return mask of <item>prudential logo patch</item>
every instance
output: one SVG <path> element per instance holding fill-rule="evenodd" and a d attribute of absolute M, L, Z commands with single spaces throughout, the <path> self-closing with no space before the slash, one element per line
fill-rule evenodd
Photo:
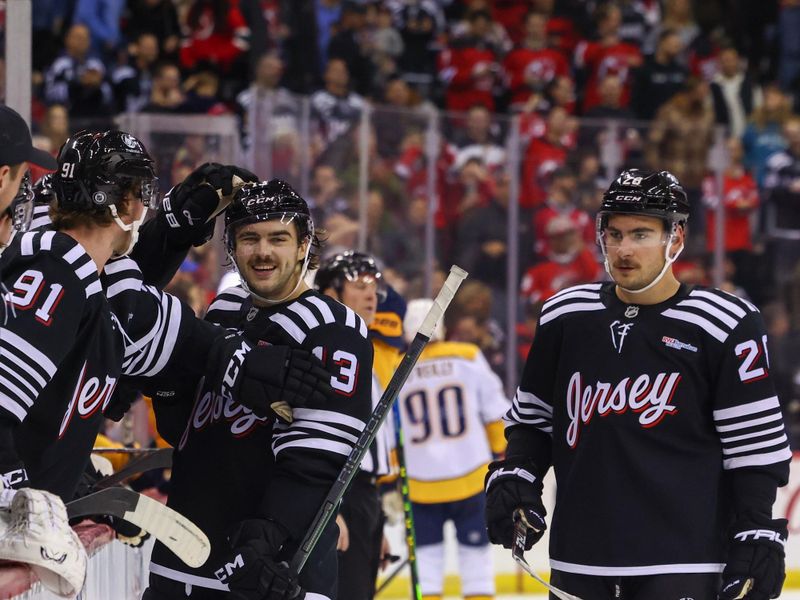
<path fill-rule="evenodd" d="M 698 348 L 696 346 L 683 342 L 671 337 L 663 336 L 662 341 L 667 347 L 679 350 L 688 350 L 692 352 L 698 352 Z"/>

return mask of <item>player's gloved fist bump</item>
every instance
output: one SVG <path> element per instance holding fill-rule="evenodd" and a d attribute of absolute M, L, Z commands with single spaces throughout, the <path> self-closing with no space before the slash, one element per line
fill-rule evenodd
<path fill-rule="evenodd" d="M 539 471 L 530 459 L 517 457 L 510 457 L 505 459 L 491 463 L 485 479 L 486 499 L 486 520 L 489 539 L 493 543 L 502 545 L 506 548 L 512 548 L 514 541 L 514 533 L 515 513 L 521 509 L 522 515 L 529 526 L 525 546 L 526 550 L 541 539 L 546 529 L 545 521 L 546 511 L 541 499 L 542 491 L 542 484 L 539 477 L 534 474 Z"/>
<path fill-rule="evenodd" d="M 779 597 L 785 577 L 785 543 L 788 535 L 786 519 L 744 518 L 737 521 L 731 529 L 731 537 L 728 547 L 727 563 L 723 573 L 721 589 L 718 598 L 722 600 L 732 600 L 738 598 L 749 600 L 766 600 Z"/>
<path fill-rule="evenodd" d="M 288 537 L 283 527 L 275 521 L 264 519 L 249 519 L 239 523 L 233 528 L 228 537 L 232 550 L 224 564 L 214 572 L 220 581 L 229 586 L 231 600 L 289 600 L 302 598 L 304 593 L 297 582 L 297 575 L 291 570 L 286 562 L 276 560 L 277 556 Z"/>

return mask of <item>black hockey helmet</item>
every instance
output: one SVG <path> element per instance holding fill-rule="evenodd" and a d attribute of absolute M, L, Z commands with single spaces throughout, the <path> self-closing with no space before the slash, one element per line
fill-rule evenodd
<path fill-rule="evenodd" d="M 669 226 L 673 224 L 685 224 L 689 216 L 689 205 L 686 194 L 676 177 L 667 171 L 645 171 L 638 169 L 630 169 L 622 172 L 604 194 L 601 206 L 599 210 L 597 226 L 599 232 L 606 227 L 609 216 L 613 214 L 632 214 L 662 218 Z"/>
<path fill-rule="evenodd" d="M 123 199 L 125 191 L 132 188 L 139 194 L 144 205 L 150 208 L 158 207 L 158 188 L 152 159 L 140 141 L 128 133 L 110 130 L 102 133 L 83 131 L 69 138 L 62 147 L 57 158 L 58 168 L 53 178 L 53 185 L 60 207 L 81 210 L 86 210 L 115 205 Z"/>
<path fill-rule="evenodd" d="M 33 187 L 31 183 L 30 171 L 27 171 L 23 177 L 18 192 L 6 210 L 6 214 L 12 221 L 13 228 L 18 232 L 24 232 L 28 230 L 32 219 L 34 194 Z"/>
<path fill-rule="evenodd" d="M 315 233 L 307 202 L 285 181 L 276 178 L 267 181 L 247 183 L 238 190 L 225 212 L 225 244 L 229 252 L 233 253 L 236 228 L 247 224 L 271 220 L 278 220 L 285 223 L 293 222 L 297 228 L 298 240 L 312 239 Z"/>
<path fill-rule="evenodd" d="M 317 272 L 314 283 L 315 287 L 318 291 L 322 292 L 332 287 L 340 296 L 346 281 L 354 282 L 365 276 L 373 278 L 377 284 L 379 300 L 383 300 L 386 296 L 386 288 L 379 264 L 373 256 L 362 252 L 349 250 L 344 252 L 335 254 L 324 261 Z"/>

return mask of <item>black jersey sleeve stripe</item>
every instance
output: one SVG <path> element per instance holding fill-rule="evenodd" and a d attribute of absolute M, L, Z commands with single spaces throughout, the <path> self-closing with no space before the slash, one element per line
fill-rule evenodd
<path fill-rule="evenodd" d="M 782 420 L 779 401 L 776 395 L 764 399 L 732 407 L 713 411 L 713 419 L 723 447 L 723 465 L 725 469 L 767 465 L 782 462 L 792 457 Z"/>
<path fill-rule="evenodd" d="M 729 334 L 714 324 L 708 319 L 700 315 L 688 311 L 673 309 L 667 309 L 661 313 L 663 316 L 674 319 L 694 324 L 703 329 L 714 338 L 723 343 L 727 340 Z"/>
<path fill-rule="evenodd" d="M 362 337 L 367 338 L 367 329 L 363 319 L 354 312 L 350 307 L 343 305 L 346 313 L 345 322 L 345 326 L 358 330 Z"/>
<path fill-rule="evenodd" d="M 272 447 L 276 456 L 283 450 L 290 447 L 320 450 L 347 455 L 357 440 L 358 436 L 365 427 L 365 423 L 359 419 L 344 414 L 326 410 L 310 409 L 295 409 L 293 413 L 294 419 L 290 425 L 276 425 L 276 433 L 273 437 Z"/>
<path fill-rule="evenodd" d="M 41 390 L 42 385 L 39 389 L 26 379 L 19 371 L 11 369 L 6 363 L 6 361 L 0 361 L 0 377 L 11 378 L 10 381 L 13 385 L 18 386 L 24 389 L 26 395 L 31 398 L 37 397 Z"/>
<path fill-rule="evenodd" d="M 723 297 L 719 294 L 708 290 L 692 290 L 689 295 L 692 297 L 704 299 L 717 305 L 731 313 L 736 317 L 740 319 L 746 316 L 746 311 L 731 300 Z"/>
<path fill-rule="evenodd" d="M 126 375 L 135 376 L 150 376 L 160 373 L 172 356 L 178 338 L 178 334 L 183 316 L 183 309 L 180 302 L 169 294 L 160 291 L 150 286 L 145 286 L 148 295 L 141 300 L 152 302 L 155 306 L 155 322 L 152 328 L 143 336 L 137 340 L 126 339 L 126 360 L 123 365 L 123 371 Z"/>
<path fill-rule="evenodd" d="M 209 315 L 213 311 L 222 311 L 227 312 L 240 311 L 242 304 L 241 300 L 231 300 L 219 297 L 217 297 L 209 307 L 208 311 Z"/>
<path fill-rule="evenodd" d="M 566 300 L 573 299 L 582 299 L 599 300 L 600 295 L 599 290 L 602 284 L 589 284 L 574 286 L 565 289 L 558 292 L 549 298 L 543 305 L 543 309 L 548 309 Z"/>
<path fill-rule="evenodd" d="M 552 434 L 552 427 L 553 407 L 549 404 L 532 393 L 518 389 L 512 401 L 512 405 L 503 420 L 509 425 L 522 424 L 531 425 L 548 434 Z"/>
<path fill-rule="evenodd" d="M 540 316 L 540 324 L 543 325 L 565 314 L 577 312 L 584 312 L 601 310 L 605 309 L 605 305 L 601 302 L 569 302 L 547 311 L 543 310 Z"/>
<path fill-rule="evenodd" d="M 319 320 L 315 317 L 311 310 L 300 302 L 298 301 L 287 306 L 288 310 L 292 311 L 302 319 L 308 329 L 312 329 L 318 327 L 320 324 Z"/>
<path fill-rule="evenodd" d="M 48 251 L 52 249 L 52 243 L 55 236 L 56 231 L 46 231 L 41 234 L 40 242 L 40 246 L 42 250 L 48 250 Z"/>
<path fill-rule="evenodd" d="M 35 205 L 33 210 L 32 219 L 29 228 L 30 231 L 36 231 L 51 224 L 51 221 L 49 215 L 49 205 Z"/>
<path fill-rule="evenodd" d="M 43 370 L 47 375 L 48 380 L 52 378 L 56 372 L 56 366 L 46 355 L 24 339 L 8 329 L 2 329 L 0 332 L 0 342 L 2 342 L 2 348 L 0 351 L 0 355 L 5 355 L 9 348 L 16 350 L 19 357 L 25 357 L 25 364 L 29 366 L 27 370 Z"/>
<path fill-rule="evenodd" d="M 325 324 L 330 324 L 335 322 L 336 320 L 330 308 L 323 300 L 319 298 L 314 296 L 309 296 L 306 300 L 315 306 L 319 311 L 322 317 Z"/>
<path fill-rule="evenodd" d="M 268 318 L 278 325 L 299 344 L 301 344 L 305 341 L 306 333 L 291 319 L 288 316 L 281 313 L 275 313 Z"/>
<path fill-rule="evenodd" d="M 735 329 L 738 324 L 738 320 L 733 317 L 723 310 L 717 307 L 711 303 L 701 299 L 689 299 L 678 302 L 677 306 L 685 308 L 695 309 L 702 312 L 706 318 L 711 317 L 722 324 L 730 330 Z"/>

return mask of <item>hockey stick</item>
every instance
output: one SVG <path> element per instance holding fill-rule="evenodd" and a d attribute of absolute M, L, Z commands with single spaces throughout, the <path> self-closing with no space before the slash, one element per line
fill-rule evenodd
<path fill-rule="evenodd" d="M 405 534 L 408 553 L 407 563 L 409 563 L 412 598 L 416 600 L 421 600 L 422 596 L 416 558 L 416 540 L 413 515 L 410 497 L 409 486 L 404 449 L 404 438 L 400 413 L 398 403 L 394 402 L 392 409 L 395 427 L 396 451 L 399 468 L 399 472 L 403 505 Z"/>
<path fill-rule="evenodd" d="M 445 282 L 434 303 L 411 343 L 408 350 L 391 379 L 349 455 L 343 467 L 315 516 L 291 562 L 291 567 L 296 574 L 301 571 L 328 523 L 338 509 L 339 504 L 359 466 L 387 415 L 393 403 L 433 332 L 435 327 L 467 274 L 463 269 L 453 265 Z"/>
<path fill-rule="evenodd" d="M 125 467 L 116 472 L 97 481 L 92 487 L 93 490 L 98 490 L 110 487 L 131 477 L 153 469 L 168 468 L 172 465 L 173 448 L 162 448 L 154 452 L 138 456 L 130 461 Z"/>
<path fill-rule="evenodd" d="M 580 598 L 556 588 L 538 576 L 524 558 L 525 546 L 528 530 L 532 529 L 526 521 L 521 510 L 514 512 L 514 545 L 512 549 L 512 555 L 515 561 L 533 578 L 549 590 L 555 596 L 561 600 L 581 600 Z"/>
<path fill-rule="evenodd" d="M 409 562 L 409 558 L 405 558 L 401 564 L 390 574 L 382 581 L 380 585 L 376 590 L 374 596 L 377 596 L 387 588 L 388 586 L 404 568 Z"/>
<path fill-rule="evenodd" d="M 123 454 L 134 454 L 141 455 L 154 454 L 160 452 L 162 448 L 128 448 L 124 447 L 120 448 L 106 447 L 96 447 L 92 449 L 92 453 L 97 454 L 112 454 L 116 453 Z"/>
<path fill-rule="evenodd" d="M 112 487 L 90 494 L 66 504 L 68 519 L 97 515 L 110 515 L 121 519 L 144 529 L 166 546 L 188 566 L 196 568 L 204 564 L 210 553 L 210 543 L 206 535 L 193 523 L 181 514 L 161 503 L 146 496 L 121 487 Z"/>

